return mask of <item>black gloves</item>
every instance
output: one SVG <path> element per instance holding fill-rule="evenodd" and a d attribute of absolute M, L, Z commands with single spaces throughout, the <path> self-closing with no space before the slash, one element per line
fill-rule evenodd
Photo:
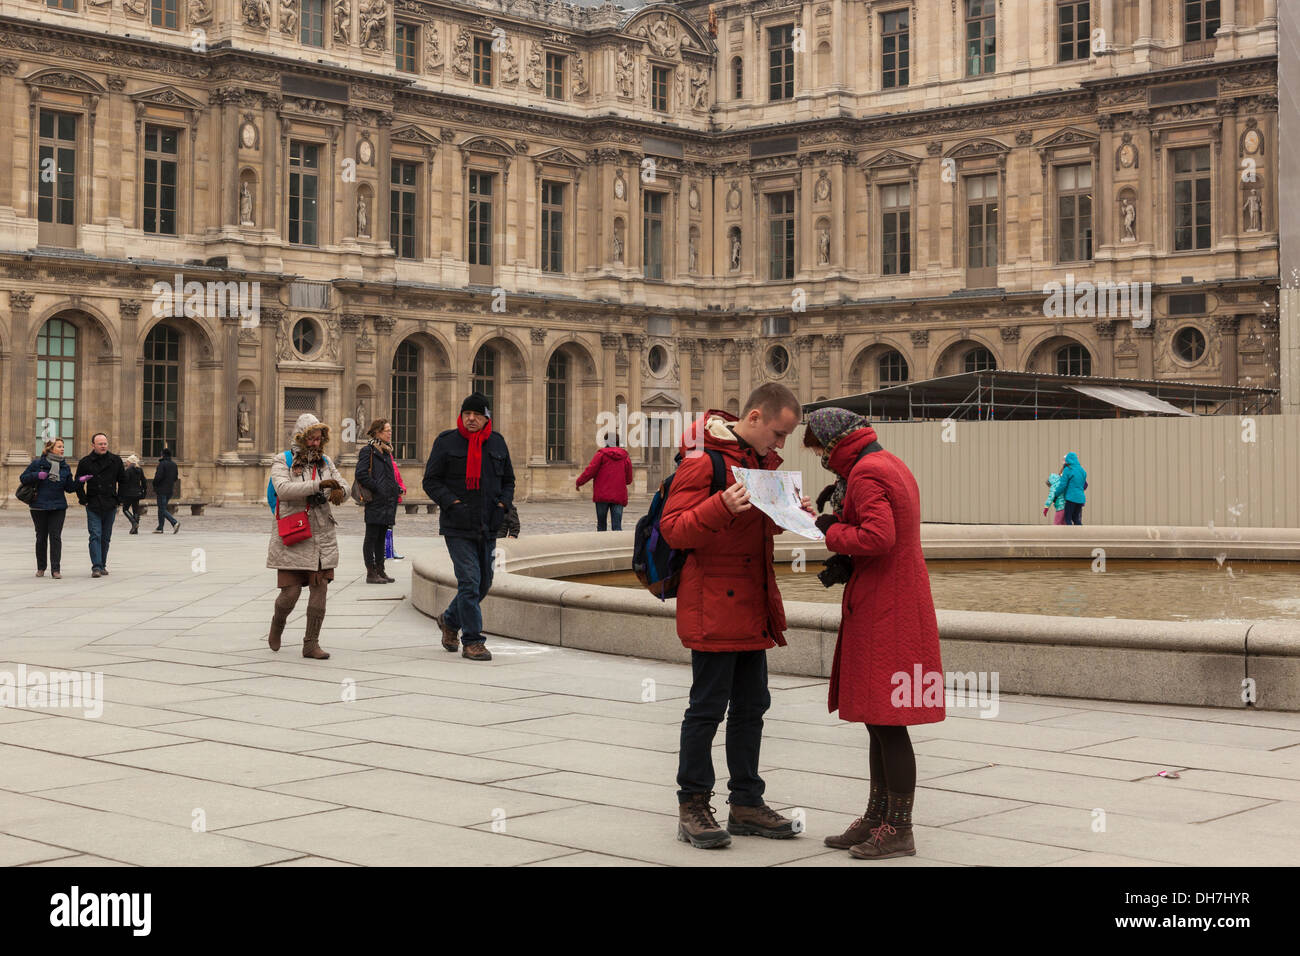
<path fill-rule="evenodd" d="M 823 510 L 826 504 L 832 496 L 835 489 L 835 482 L 826 486 L 820 493 L 816 499 L 817 511 Z"/>
<path fill-rule="evenodd" d="M 839 522 L 839 518 L 832 514 L 825 514 L 817 517 L 815 523 L 818 529 L 825 535 L 832 525 Z"/>

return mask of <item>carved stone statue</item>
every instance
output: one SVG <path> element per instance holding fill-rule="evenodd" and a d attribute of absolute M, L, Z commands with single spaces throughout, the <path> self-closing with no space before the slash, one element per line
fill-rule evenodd
<path fill-rule="evenodd" d="M 616 230 L 613 237 L 613 257 L 615 261 L 621 263 L 624 261 L 623 240 L 620 233 Z"/>
<path fill-rule="evenodd" d="M 356 433 L 359 437 L 364 435 L 367 422 L 367 411 L 365 399 L 361 397 L 358 401 L 355 413 Z"/>
<path fill-rule="evenodd" d="M 616 81 L 620 96 L 630 98 L 634 95 L 633 86 L 634 81 L 633 76 L 634 62 L 632 54 L 628 47 L 624 46 L 619 49 L 616 68 Z"/>
<path fill-rule="evenodd" d="M 439 31 L 436 23 L 430 22 L 426 29 L 426 69 L 431 70 L 442 65 L 443 61 Z"/>
<path fill-rule="evenodd" d="M 243 0 L 242 11 L 245 23 L 249 26 L 265 29 L 269 28 L 271 20 L 270 0 Z M 129 9 L 130 0 L 124 0 L 124 8 Z M 142 1 L 140 5 L 142 9 L 144 5 Z"/>
<path fill-rule="evenodd" d="M 380 51 L 386 49 L 387 22 L 389 10 L 386 0 L 363 0 L 360 9 L 360 44 L 364 49 Z"/>
<path fill-rule="evenodd" d="M 351 0 L 334 0 L 333 12 L 334 26 L 334 38 L 338 41 L 345 44 L 350 42 L 351 8 Z"/>
<path fill-rule="evenodd" d="M 190 25 L 196 25 L 205 23 L 211 20 L 213 15 L 212 6 L 209 0 L 189 0 L 188 7 L 188 14 Z"/>
<path fill-rule="evenodd" d="M 586 75 L 585 64 L 585 57 L 581 54 L 575 54 L 574 59 L 573 84 L 573 92 L 575 96 L 581 96 L 587 94 L 589 87 Z"/>
<path fill-rule="evenodd" d="M 237 431 L 239 440 L 246 440 L 251 439 L 252 434 L 250 408 L 245 397 L 241 395 L 237 410 Z"/>
<path fill-rule="evenodd" d="M 138 17 L 144 17 L 147 9 L 144 0 L 123 0 L 123 8 L 126 13 Z"/>
<path fill-rule="evenodd" d="M 280 22 L 280 29 L 282 33 L 292 36 L 298 33 L 298 12 L 296 8 L 297 0 L 280 0 L 279 6 Z"/>
<path fill-rule="evenodd" d="M 1262 202 L 1258 188 L 1252 188 L 1248 193 L 1244 206 L 1244 211 L 1246 215 L 1246 232 L 1262 231 Z"/>
<path fill-rule="evenodd" d="M 527 66 L 527 85 L 533 89 L 541 90 L 543 86 L 544 74 L 544 66 L 541 45 L 534 41 L 530 47 Z"/>
<path fill-rule="evenodd" d="M 1130 198 L 1126 197 L 1121 200 L 1121 210 L 1124 233 L 1123 241 L 1136 241 L 1136 228 L 1137 212 L 1135 203 Z"/>
<path fill-rule="evenodd" d="M 508 39 L 502 44 L 501 53 L 501 58 L 503 66 L 502 75 L 502 82 L 508 84 L 517 83 L 519 76 L 519 67 L 512 42 Z"/>
<path fill-rule="evenodd" d="M 818 265 L 827 265 L 830 261 L 830 233 L 829 228 L 824 227 L 818 231 Z"/>
<path fill-rule="evenodd" d="M 454 50 L 453 67 L 456 73 L 465 76 L 469 76 L 472 63 L 472 57 L 470 49 L 471 37 L 466 29 L 462 28 L 458 35 Z"/>
<path fill-rule="evenodd" d="M 696 273 L 698 270 L 698 236 L 693 234 L 689 236 L 688 245 L 688 269 L 690 273 Z"/>
<path fill-rule="evenodd" d="M 665 14 L 660 14 L 658 19 L 649 25 L 646 35 L 648 44 L 651 50 L 656 56 L 672 59 L 678 57 L 680 43 L 675 25 L 669 21 Z"/>
<path fill-rule="evenodd" d="M 253 200 L 249 184 L 245 180 L 240 187 L 240 215 L 241 225 L 254 225 L 253 210 Z"/>
<path fill-rule="evenodd" d="M 733 231 L 731 238 L 730 261 L 730 267 L 732 271 L 736 271 L 740 269 L 742 257 L 742 252 L 741 235 L 738 229 Z"/>
<path fill-rule="evenodd" d="M 357 233 L 358 237 L 369 237 L 368 220 L 368 204 L 365 195 L 359 195 L 357 203 Z"/>
<path fill-rule="evenodd" d="M 709 71 L 704 67 L 697 64 L 693 69 L 692 75 L 690 80 L 693 93 L 693 108 L 697 110 L 708 110 L 708 95 Z"/>

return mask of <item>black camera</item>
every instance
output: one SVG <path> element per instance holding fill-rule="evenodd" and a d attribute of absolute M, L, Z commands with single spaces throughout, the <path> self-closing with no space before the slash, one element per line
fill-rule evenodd
<path fill-rule="evenodd" d="M 827 588 L 837 584 L 845 584 L 850 580 L 853 570 L 853 562 L 849 556 L 841 554 L 834 554 L 823 562 L 824 568 L 817 576 L 819 581 Z"/>
<path fill-rule="evenodd" d="M 325 504 L 327 500 L 326 495 L 320 492 L 311 494 L 307 497 L 306 502 L 307 506 L 310 507 L 320 506 Z"/>

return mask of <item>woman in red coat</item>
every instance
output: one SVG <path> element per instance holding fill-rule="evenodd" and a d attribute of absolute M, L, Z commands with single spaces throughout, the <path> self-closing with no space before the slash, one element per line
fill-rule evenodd
<path fill-rule="evenodd" d="M 875 431 L 863 417 L 840 408 L 821 408 L 808 415 L 804 441 L 841 480 L 829 489 L 833 513 L 816 519 L 831 552 L 852 558 L 852 573 L 845 588 L 839 634 L 829 686 L 829 711 L 838 710 L 843 720 L 866 723 L 870 738 L 870 791 L 867 810 L 844 834 L 826 839 L 827 846 L 848 850 L 859 859 L 882 859 L 915 854 L 911 817 L 917 768 L 907 726 L 944 720 L 944 677 L 941 665 L 937 621 L 921 545 L 919 489 L 911 472 L 900 459 L 880 447 Z"/>
<path fill-rule="evenodd" d="M 612 531 L 621 531 L 621 521 L 624 507 L 628 504 L 628 487 L 635 477 L 629 454 L 619 446 L 617 434 L 607 438 L 607 446 L 597 450 L 587 467 L 575 481 L 578 491 L 588 481 L 594 478 L 593 495 L 597 518 L 597 531 L 605 532 L 607 513 L 612 519 Z"/>

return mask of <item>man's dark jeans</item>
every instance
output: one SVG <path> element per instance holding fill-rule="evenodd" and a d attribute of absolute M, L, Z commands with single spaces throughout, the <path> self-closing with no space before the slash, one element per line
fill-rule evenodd
<path fill-rule="evenodd" d="M 105 569 L 110 545 L 113 525 L 117 512 L 117 506 L 102 511 L 98 511 L 88 507 L 86 511 L 89 542 L 89 551 L 92 569 Z"/>
<path fill-rule="evenodd" d="M 482 633 L 483 624 L 480 603 L 487 597 L 493 578 L 493 553 L 496 543 L 495 539 L 485 536 L 476 538 L 445 536 L 444 540 L 451 558 L 458 585 L 458 593 L 452 600 L 444 614 L 444 622 L 450 629 L 462 631 L 462 642 L 467 645 L 486 643 Z"/>
<path fill-rule="evenodd" d="M 729 773 L 730 803 L 745 806 L 763 806 L 764 781 L 758 775 L 763 718 L 771 703 L 767 677 L 766 651 L 724 652 L 704 652 L 692 650 L 693 677 L 689 703 L 682 724 L 678 773 L 679 801 L 685 801 L 691 794 L 708 793 L 714 790 L 715 777 L 712 759 L 712 746 L 718 725 L 726 715 L 726 755 Z"/>
<path fill-rule="evenodd" d="M 158 519 L 157 530 L 163 530 L 164 520 L 175 526 L 177 523 L 176 519 L 167 510 L 167 505 L 169 500 L 169 496 L 159 494 L 157 497 Z"/>
<path fill-rule="evenodd" d="M 605 502 L 595 502 L 597 521 L 597 530 L 601 532 L 605 531 L 607 514 L 612 518 L 612 531 L 621 531 L 621 522 L 624 506 L 615 503 Z"/>

